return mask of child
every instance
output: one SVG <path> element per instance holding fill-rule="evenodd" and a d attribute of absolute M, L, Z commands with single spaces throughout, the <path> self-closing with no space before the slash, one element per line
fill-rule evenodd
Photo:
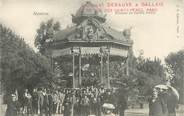
<path fill-rule="evenodd" d="M 115 108 L 113 104 L 105 103 L 104 103 L 102 107 L 104 108 L 103 116 L 115 116 L 115 113 L 114 115 L 113 111 Z"/>

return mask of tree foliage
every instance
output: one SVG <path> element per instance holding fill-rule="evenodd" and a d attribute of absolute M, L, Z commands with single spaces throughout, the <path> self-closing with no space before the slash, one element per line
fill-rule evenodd
<path fill-rule="evenodd" d="M 144 58 L 144 57 L 140 55 L 137 59 L 137 64 L 138 62 L 137 66 L 137 70 L 147 73 L 151 75 L 154 75 L 162 78 L 163 76 L 164 78 L 164 67 L 161 63 L 161 60 L 160 59 L 155 57 L 152 61 L 150 58 Z"/>
<path fill-rule="evenodd" d="M 170 53 L 165 59 L 166 65 L 167 67 L 167 71 L 170 75 L 171 84 L 178 89 L 181 97 L 180 97 L 181 99 L 180 100 L 183 104 L 184 102 L 183 103 L 184 99 L 184 50 L 181 50 L 175 53 Z"/>
<path fill-rule="evenodd" d="M 161 60 L 158 58 L 156 58 L 152 59 L 143 57 L 143 53 L 139 53 L 141 54 L 137 57 L 134 56 L 133 53 L 130 56 L 130 60 L 129 65 L 130 69 L 130 76 L 131 80 L 133 80 L 131 84 L 129 85 L 132 85 L 132 89 L 138 89 L 139 93 L 139 95 L 143 96 L 147 96 L 148 95 L 151 88 L 156 85 L 164 82 L 165 80 L 165 75 L 164 71 L 165 71 L 163 64 L 161 64 Z"/>
<path fill-rule="evenodd" d="M 60 23 L 58 22 L 54 22 L 54 20 L 52 19 L 49 20 L 41 23 L 39 28 L 37 29 L 37 33 L 35 39 L 35 45 L 37 49 L 38 49 L 41 54 L 45 54 L 45 43 L 48 42 L 52 41 L 52 39 L 55 33 L 60 30 Z"/>
<path fill-rule="evenodd" d="M 1 81 L 3 85 L 5 90 L 9 91 L 15 88 L 23 88 L 28 87 L 30 88 L 39 84 L 40 83 L 47 83 L 51 76 L 51 72 L 50 63 L 46 57 L 38 53 L 37 53 L 32 49 L 24 42 L 24 38 L 21 37 L 17 35 L 10 29 L 0 24 L 0 40 L 1 58 L 1 62 L 0 66 L 2 75 Z"/>

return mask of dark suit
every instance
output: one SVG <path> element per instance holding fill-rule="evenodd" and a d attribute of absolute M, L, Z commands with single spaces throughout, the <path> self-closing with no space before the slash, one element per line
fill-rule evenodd
<path fill-rule="evenodd" d="M 51 116 L 53 112 L 53 104 L 54 106 L 53 101 L 53 97 L 50 93 L 48 96 L 48 110 L 49 116 Z"/>
<path fill-rule="evenodd" d="M 40 112 L 40 116 L 42 116 L 43 112 L 44 98 L 44 96 L 42 92 L 40 91 L 38 91 L 38 109 Z"/>
<path fill-rule="evenodd" d="M 175 109 L 177 105 L 178 101 L 175 95 L 171 94 L 170 93 L 167 97 L 167 107 L 169 115 L 170 116 L 176 116 L 176 112 Z"/>
<path fill-rule="evenodd" d="M 119 113 L 120 116 L 124 116 L 125 109 L 127 108 L 127 101 L 125 96 L 124 95 L 120 95 L 118 98 L 118 105 L 117 103 L 118 107 Z"/>

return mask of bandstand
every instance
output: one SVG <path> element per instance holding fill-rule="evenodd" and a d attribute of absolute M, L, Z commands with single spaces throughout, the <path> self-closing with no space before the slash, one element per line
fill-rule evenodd
<path fill-rule="evenodd" d="M 54 35 L 53 41 L 48 43 L 47 47 L 47 51 L 51 58 L 52 59 L 62 56 L 71 56 L 71 61 L 73 65 L 72 70 L 73 87 L 75 88 L 77 87 L 81 87 L 82 77 L 82 73 L 81 75 L 82 68 L 81 63 L 83 62 L 82 58 L 87 56 L 92 57 L 93 55 L 97 56 L 100 61 L 99 64 L 99 75 L 101 83 L 104 84 L 105 87 L 110 88 L 110 79 L 109 72 L 110 66 L 109 64 L 112 58 L 117 56 L 121 58 L 122 58 L 123 63 L 125 61 L 127 76 L 128 74 L 128 55 L 130 50 L 131 50 L 133 42 L 130 38 L 130 30 L 128 29 L 123 30 L 125 31 L 118 31 L 110 27 L 106 22 L 106 15 L 104 15 L 102 11 L 93 4 L 91 2 L 87 2 L 79 8 L 75 15 L 72 15 L 72 18 L 73 26 L 69 27 L 58 32 Z M 78 74 L 76 75 L 76 71 L 75 67 L 79 67 L 77 69 Z M 106 69 L 104 73 L 103 69 L 104 65 Z M 76 62 L 77 59 L 77 64 Z"/>

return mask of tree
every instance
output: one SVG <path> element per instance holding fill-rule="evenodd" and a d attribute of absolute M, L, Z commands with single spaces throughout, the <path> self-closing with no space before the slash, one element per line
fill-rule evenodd
<path fill-rule="evenodd" d="M 42 22 L 40 25 L 39 29 L 37 29 L 37 33 L 35 39 L 35 43 L 36 49 L 37 47 L 40 53 L 45 55 L 45 43 L 47 42 L 51 42 L 53 37 L 56 32 L 60 30 L 60 23 L 58 21 L 56 22 L 55 23 L 53 19 L 51 19 L 46 22 Z"/>
<path fill-rule="evenodd" d="M 143 51 L 141 51 L 139 56 L 137 57 L 135 57 L 132 51 L 130 51 L 129 60 L 129 77 L 125 78 L 124 81 L 127 85 L 130 98 L 131 97 L 138 100 L 139 103 L 139 98 L 142 98 L 144 95 L 144 99 L 145 98 L 150 95 L 150 90 L 156 85 L 164 82 L 165 76 L 164 70 L 165 71 L 164 67 L 161 63 L 161 61 L 160 59 L 155 57 L 153 60 L 149 58 L 145 58 L 143 55 Z"/>
<path fill-rule="evenodd" d="M 152 75 L 155 75 L 161 78 L 161 79 L 163 78 L 165 74 L 164 73 L 164 67 L 161 63 L 161 60 L 160 59 L 155 57 L 154 60 L 152 60 L 148 58 L 141 58 L 141 56 L 139 56 L 137 62 L 138 62 L 137 67 L 138 70 Z"/>
<path fill-rule="evenodd" d="M 180 103 L 184 103 L 184 50 L 181 50 L 175 53 L 170 53 L 165 59 L 166 64 L 167 68 L 167 72 L 169 73 L 171 77 L 169 78 L 171 82 L 171 85 L 175 87 L 179 90 L 180 96 Z"/>
<path fill-rule="evenodd" d="M 51 70 L 50 61 L 44 56 L 39 53 L 35 53 L 24 41 L 24 39 L 17 35 L 11 29 L 7 28 L 0 24 L 0 38 L 1 44 L 0 42 L 1 56 L 1 63 L 0 65 L 2 76 L 0 80 L 5 90 L 9 92 L 13 90 L 14 89 L 32 88 L 38 85 L 39 84 L 50 84 L 48 83 L 51 78 Z"/>

